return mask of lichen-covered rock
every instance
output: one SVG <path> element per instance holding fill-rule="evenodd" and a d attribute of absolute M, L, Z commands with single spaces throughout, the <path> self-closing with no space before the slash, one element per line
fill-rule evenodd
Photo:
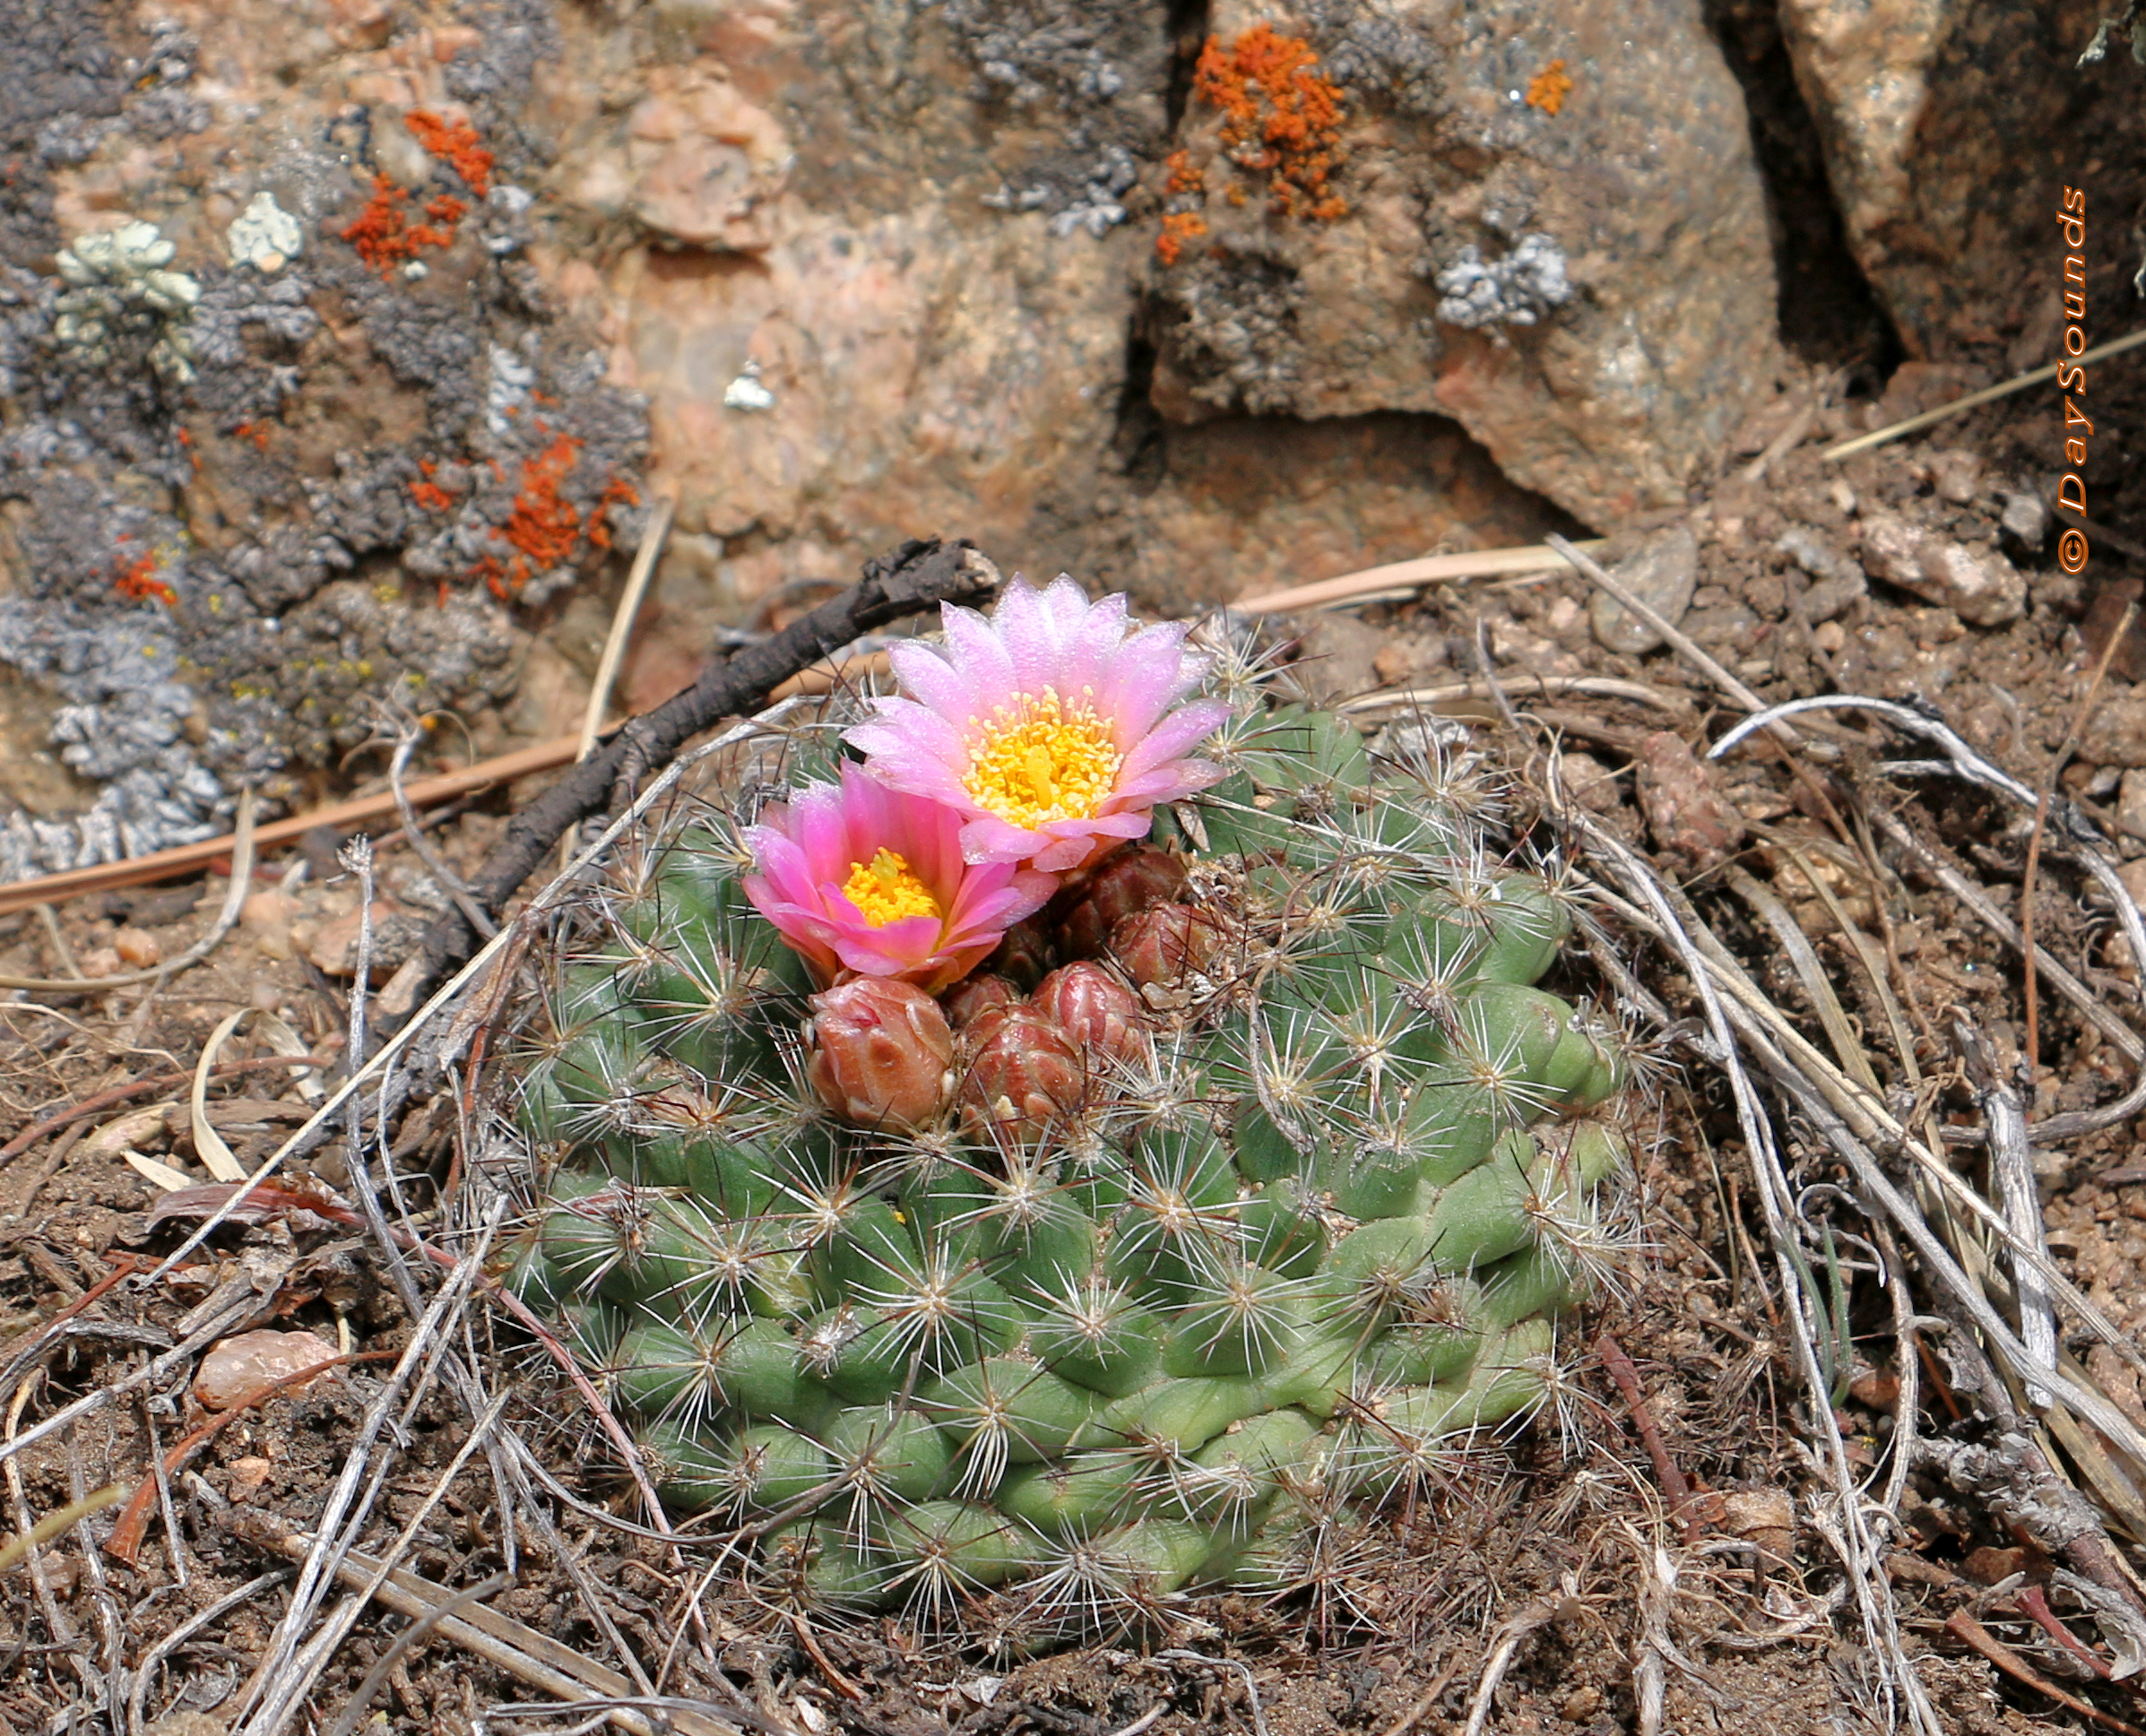
<path fill-rule="evenodd" d="M 859 30 L 852 7 L 810 0 L 758 13 L 750 27 L 727 8 L 671 7 L 681 57 L 634 76 L 625 106 L 598 81 L 564 75 L 547 81 L 541 122 L 565 146 L 553 180 L 564 203 L 593 225 L 625 226 L 653 245 L 618 251 L 608 272 L 575 253 L 543 253 L 539 263 L 559 301 L 610 325 L 612 376 L 647 394 L 654 436 L 680 487 L 680 529 L 724 540 L 723 584 L 746 603 L 792 579 L 819 578 L 893 538 L 952 528 L 986 541 L 1028 547 L 1051 500 L 1091 497 L 1110 459 L 1143 240 L 1121 225 L 1138 167 L 1160 155 L 1169 59 L 1165 11 L 1137 1 L 975 0 L 920 9 L 902 32 Z M 565 21 L 575 39 L 567 65 L 638 51 L 589 14 Z"/>
<path fill-rule="evenodd" d="M 524 0 L 487 11 L 483 29 L 418 23 L 398 39 L 329 4 L 207 6 L 144 31 L 120 7 L 36 8 L 20 21 L 0 134 L 38 123 L 0 237 L 0 496 L 13 515 L 0 545 L 0 658 L 53 693 L 52 739 L 69 767 L 100 788 L 86 814 L 0 814 L 0 880 L 186 842 L 227 828 L 239 783 L 275 798 L 295 790 L 293 773 L 419 712 L 491 703 L 509 690 L 524 635 L 510 610 L 578 579 L 633 537 L 646 419 L 636 398 L 608 382 L 596 333 L 548 307 L 527 259 L 549 146 L 524 127 L 538 61 L 561 46 L 548 3 Z"/>
<path fill-rule="evenodd" d="M 1302 40 L 1267 34 L 1250 0 L 1228 0 L 1211 13 L 1216 58 L 1186 110 L 1166 191 L 1164 246 L 1155 281 L 1165 314 L 1155 396 L 1167 415 L 1192 419 L 1235 407 L 1320 418 L 1385 409 L 1437 411 L 1458 419 L 1513 478 L 1597 523 L 1683 502 L 1687 480 L 1775 364 L 1774 282 L 1761 191 L 1740 94 L 1695 6 L 1675 0 L 1626 4 L 1463 7 L 1446 0 L 1321 0 L 1305 12 Z"/>

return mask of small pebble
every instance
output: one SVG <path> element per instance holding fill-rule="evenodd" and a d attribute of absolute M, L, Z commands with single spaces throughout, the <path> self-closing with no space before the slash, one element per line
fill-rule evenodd
<path fill-rule="evenodd" d="M 1743 843 L 1746 832 L 1743 818 L 1718 788 L 1711 767 L 1699 761 L 1682 737 L 1671 731 L 1656 731 L 1640 739 L 1636 757 L 1640 799 L 1657 848 L 1700 871 L 1720 864 Z"/>
<path fill-rule="evenodd" d="M 112 936 L 112 946 L 118 957 L 130 968 L 145 968 L 156 966 L 162 959 L 161 943 L 152 932 L 130 926 L 123 926 Z"/>
<path fill-rule="evenodd" d="M 1691 606 L 1697 581 L 1698 547 L 1691 528 L 1679 524 L 1649 537 L 1634 553 L 1610 568 L 1612 578 L 1673 625 L 1678 624 Z M 1655 649 L 1664 643 L 1657 629 L 1633 617 L 1605 592 L 1597 592 L 1591 601 L 1591 618 L 1596 639 L 1607 650 L 1635 655 Z M 1721 527 L 1726 540 L 1728 526 Z"/>
<path fill-rule="evenodd" d="M 254 1388 L 331 1360 L 339 1354 L 335 1345 L 311 1331 L 264 1329 L 240 1334 L 217 1343 L 204 1357 L 193 1386 L 194 1395 L 206 1410 L 220 1411 L 229 1408 Z"/>

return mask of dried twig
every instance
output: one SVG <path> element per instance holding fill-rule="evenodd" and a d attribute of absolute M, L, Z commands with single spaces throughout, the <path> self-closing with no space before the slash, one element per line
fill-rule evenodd
<path fill-rule="evenodd" d="M 1696 1542 L 1700 1526 L 1689 1508 L 1691 1488 L 1660 1438 L 1631 1360 L 1614 1338 L 1605 1333 L 1597 1340 L 1596 1353 L 1620 1392 L 1653 1464 L 1672 1516 L 1677 1520 L 1687 1545 Z"/>
<path fill-rule="evenodd" d="M 2142 331 L 2096 347 L 2066 362 L 2045 365 L 2000 384 L 1967 395 L 1938 408 L 1828 447 L 1819 454 L 1822 461 L 1837 461 L 1912 433 L 1935 423 L 2055 377 L 2061 366 L 2090 365 L 2146 343 L 2146 331 Z"/>
<path fill-rule="evenodd" d="M 36 904 L 175 878 L 234 854 L 238 840 L 234 833 L 142 856 L 0 885 L 0 916 Z M 575 738 L 563 737 L 473 764 L 467 768 L 410 782 L 403 792 L 413 808 L 433 806 L 573 762 Z M 394 794 L 383 790 L 256 826 L 253 838 L 256 853 L 292 842 L 321 828 L 341 829 L 398 812 Z"/>
<path fill-rule="evenodd" d="M 175 959 L 151 967 L 100 978 L 71 977 L 54 979 L 27 978 L 0 975 L 0 989 L 43 992 L 73 991 L 100 993 L 121 987 L 165 980 L 206 959 L 235 925 L 250 889 L 250 876 L 255 855 L 254 793 L 250 786 L 241 793 L 232 847 L 232 870 L 222 907 L 206 932 Z M 0 914 L 11 907 L 0 901 Z"/>
<path fill-rule="evenodd" d="M 2037 794 L 2033 825 L 2029 835 L 2021 892 L 2021 927 L 2023 950 L 2031 957 L 2035 949 L 2035 902 L 2042 846 L 2055 784 L 2075 748 L 2116 652 L 2126 640 L 2140 610 L 2136 600 L 2127 604 L 2118 624 L 2107 637 L 2063 742 L 2049 763 Z M 2029 971 L 2023 978 L 2024 1014 L 2023 1053 L 2028 1071 L 2027 1093 L 2030 1105 L 2039 1094 L 2037 1081 L 2039 1066 L 2038 973 Z"/>
<path fill-rule="evenodd" d="M 1255 614 L 1322 609 L 1377 594 L 1410 592 L 1443 581 L 1554 573 L 1571 566 L 1567 550 L 1552 539 L 1548 546 L 1533 546 L 1433 556 L 1369 568 L 1311 583 L 1238 600 L 1228 606 L 1234 611 Z M 1600 539 L 1576 545 L 1585 550 L 1605 546 Z"/>
<path fill-rule="evenodd" d="M 10 1161 L 48 1136 L 130 1100 L 192 1083 L 192 1070 L 152 1075 L 109 1087 L 32 1124 L 0 1147 L 0 1164 Z M 218 1064 L 209 1069 L 209 1077 L 219 1078 L 244 1072 L 279 1067 L 321 1070 L 333 1064 L 331 1056 L 307 1054 L 298 1056 L 274 1055 Z"/>
<path fill-rule="evenodd" d="M 28 1556 L 30 1550 L 62 1535 L 80 1521 L 117 1503 L 125 1494 L 124 1484 L 111 1484 L 57 1508 L 22 1534 L 0 1547 L 0 1574 L 11 1569 Z"/>
<path fill-rule="evenodd" d="M 401 824 L 401 833 L 437 884 L 443 889 L 479 932 L 488 938 L 497 930 L 490 916 L 476 903 L 468 886 L 424 834 L 405 782 L 408 762 L 421 735 L 421 726 L 413 721 L 399 730 L 387 776 Z"/>
<path fill-rule="evenodd" d="M 269 1398 L 310 1382 L 336 1369 L 368 1360 L 390 1360 L 399 1353 L 392 1350 L 338 1355 L 248 1388 L 229 1405 L 185 1436 L 162 1457 L 164 1474 L 176 1473 L 195 1453 L 225 1428 Z M 103 1547 L 105 1552 L 129 1567 L 136 1566 L 151 1508 L 157 1493 L 158 1481 L 153 1473 L 143 1475 Z"/>
<path fill-rule="evenodd" d="M 2104 1713 L 2042 1677 L 1965 1611 L 1957 1611 L 1945 1620 L 1945 1629 L 1989 1661 L 2001 1671 L 2095 1723 L 2127 1736 L 2146 1736 L 2138 1727 Z"/>
<path fill-rule="evenodd" d="M 503 1572 L 460 1592 L 417 1619 L 393 1641 L 351 1695 L 328 1732 L 328 1736 L 352 1736 L 370 1703 L 394 1671 L 412 1648 L 429 1636 L 438 1622 L 470 1605 L 513 1586 L 514 1576 Z"/>
<path fill-rule="evenodd" d="M 575 756 L 577 763 L 587 759 L 600 736 L 602 719 L 653 574 L 669 534 L 678 499 L 674 489 L 659 497 L 649 514 L 595 671 Z"/>
<path fill-rule="evenodd" d="M 1504 679 L 1523 695 L 1547 695 L 1571 694 L 1631 700 L 1673 714 L 1690 712 L 1690 699 L 1644 684 L 1611 678 L 1545 676 L 1510 670 Z M 1434 707 L 1462 700 L 1492 697 L 1490 683 L 1459 682 L 1425 687 L 1411 687 L 1380 690 L 1345 700 L 1334 707 L 1338 715 L 1354 715 L 1389 710 Z"/>
<path fill-rule="evenodd" d="M 1955 1019 L 1955 1035 L 1983 1113 L 1990 1167 L 2002 1209 L 2015 1235 L 2046 1256 L 2047 1247 L 2037 1181 L 2029 1144 L 2028 1123 L 2019 1093 L 2003 1079 L 1986 1038 L 1965 1019 Z M 2013 1283 L 2021 1338 L 2030 1362 L 2020 1370 L 2030 1403 L 2044 1411 L 2053 1403 L 2052 1394 L 2033 1375 L 2034 1369 L 2056 1369 L 2058 1339 L 2053 1300 L 2030 1259 L 2013 1260 Z"/>
<path fill-rule="evenodd" d="M 1380 1736 L 1406 1736 L 1433 1706 L 1458 1674 L 1458 1663 L 1449 1663 L 1440 1671 L 1410 1706 Z"/>
<path fill-rule="evenodd" d="M 1665 641 L 1748 711 L 1763 713 L 1767 703 L 1657 610 L 1651 607 L 1575 546 L 1554 535 L 1547 539 L 1550 545 L 1567 556 L 1582 576 L 1662 636 Z M 1770 730 L 1787 746 L 1804 745 L 1803 738 L 1784 725 L 1769 724 Z"/>
<path fill-rule="evenodd" d="M 1525 1639 L 1554 1619 L 1556 1606 L 1540 1601 L 1527 1607 L 1500 1629 L 1471 1698 L 1464 1736 L 1484 1736 L 1494 1696 Z"/>
<path fill-rule="evenodd" d="M 610 1723 L 636 1736 L 655 1736 L 663 1723 L 630 1709 L 638 1704 L 626 1678 L 486 1604 L 472 1605 L 454 1614 L 437 1613 L 455 1596 L 453 1591 L 356 1550 L 345 1550 L 333 1564 L 333 1573 L 344 1585 L 359 1589 L 378 1579 L 371 1598 L 390 1610 L 412 1618 L 433 1617 L 435 1632 L 524 1683 L 561 1700 L 608 1710 Z M 724 1707 L 667 1698 L 650 1709 L 668 1714 L 670 1727 L 683 1736 L 734 1736 L 740 1727 L 787 1736 L 774 1722 L 740 1707 Z M 300 1533 L 268 1529 L 278 1522 L 249 1515 L 241 1533 L 252 1542 L 294 1561 L 307 1557 L 318 1540 Z"/>
<path fill-rule="evenodd" d="M 1631 911 L 1654 928 L 1675 954 L 1700 996 L 1711 1042 L 1709 1057 L 1725 1072 L 1759 1188 L 1761 1206 L 1774 1248 L 1795 1350 L 1824 1466 L 1835 1495 L 1844 1556 L 1870 1649 L 1882 1661 L 1887 1692 L 1902 1697 L 1917 1727 L 1928 1736 L 1938 1736 L 1940 1726 L 1922 1684 L 1900 1649 L 1896 1613 L 1838 1430 L 1822 1425 L 1830 1413 L 1830 1395 L 1814 1337 L 1809 1300 L 1790 1254 L 1792 1203 L 1770 1126 L 1738 1053 L 1738 1038 L 1752 1042 L 1758 1022 L 1739 1002 L 1717 991 L 1717 976 L 1741 975 L 1710 969 L 1712 950 L 1700 944 L 1704 928 L 1679 915 L 1666 887 L 1635 852 L 1591 818 L 1569 808 L 1560 818 L 1592 852 L 1607 863 L 1647 909 Z"/>

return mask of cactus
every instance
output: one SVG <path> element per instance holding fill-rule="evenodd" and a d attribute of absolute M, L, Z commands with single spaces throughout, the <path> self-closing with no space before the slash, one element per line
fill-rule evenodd
<path fill-rule="evenodd" d="M 1618 1032 L 1536 987 L 1571 920 L 1554 878 L 1493 862 L 1481 775 L 1461 762 L 1374 755 L 1344 720 L 1262 702 L 1225 654 L 1220 687 L 1236 703 L 1212 747 L 1220 775 L 1156 816 L 1147 842 L 1103 838 L 1023 915 L 1014 894 L 999 952 L 954 980 L 921 928 L 908 977 L 803 971 L 754 909 L 752 833 L 699 823 L 622 867 L 558 977 L 519 1075 L 519 1118 L 549 1177 L 504 1278 L 606 1374 L 666 1501 L 766 1523 L 757 1568 L 778 1602 L 956 1615 L 987 1595 L 1010 1601 L 1026 1644 L 1079 1631 L 1190 1586 L 1288 1587 L 1296 1554 L 1434 1478 L 1459 1437 L 1524 1413 L 1543 1394 L 1553 1318 L 1616 1264 L 1619 1234 L 1596 1197 L 1625 1160 L 1604 1106 L 1629 1071 Z M 933 902 L 907 856 L 882 849 L 858 869 L 888 929 Z M 816 917 L 821 953 L 844 937 Z M 814 895 L 801 870 L 784 896 Z"/>

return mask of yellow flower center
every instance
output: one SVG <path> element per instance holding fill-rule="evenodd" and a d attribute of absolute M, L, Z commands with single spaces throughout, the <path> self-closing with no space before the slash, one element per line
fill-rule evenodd
<path fill-rule="evenodd" d="M 975 736 L 965 785 L 978 805 L 1009 824 L 1029 831 L 1053 821 L 1090 818 L 1116 789 L 1122 761 L 1107 727 L 1087 702 L 1067 707 L 1052 689 L 1045 688 L 1041 696 L 1025 699 L 1017 712 L 1000 711 Z"/>
<path fill-rule="evenodd" d="M 939 917 L 944 915 L 937 901 L 899 853 L 882 847 L 870 862 L 855 863 L 843 890 L 870 926 L 877 928 L 903 919 L 922 915 Z"/>

